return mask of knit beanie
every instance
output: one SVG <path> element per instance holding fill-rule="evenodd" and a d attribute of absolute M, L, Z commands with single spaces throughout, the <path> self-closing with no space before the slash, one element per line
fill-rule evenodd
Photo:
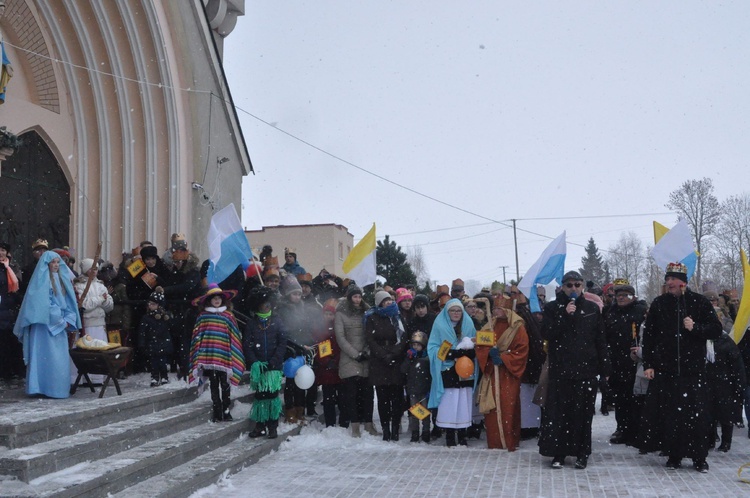
<path fill-rule="evenodd" d="M 379 307 L 383 300 L 388 299 L 392 299 L 392 297 L 388 292 L 384 290 L 380 290 L 375 294 L 374 298 L 375 306 Z"/>
<path fill-rule="evenodd" d="M 396 291 L 396 302 L 399 303 L 404 300 L 413 300 L 413 297 L 410 291 L 405 288 L 398 288 Z"/>
<path fill-rule="evenodd" d="M 284 291 L 284 295 L 288 295 L 295 291 L 301 292 L 302 290 L 301 286 L 299 282 L 295 276 L 289 275 L 284 279 L 282 287 Z"/>
<path fill-rule="evenodd" d="M 350 302 L 352 297 L 353 296 L 358 294 L 361 295 L 363 294 L 362 289 L 355 285 L 350 285 L 347 290 L 346 295 L 347 298 Z"/>

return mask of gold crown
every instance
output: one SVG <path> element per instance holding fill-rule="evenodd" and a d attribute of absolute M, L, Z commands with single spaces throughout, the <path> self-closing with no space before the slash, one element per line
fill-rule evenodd
<path fill-rule="evenodd" d="M 668 264 L 666 269 L 666 273 L 679 273 L 687 275 L 688 271 L 687 267 L 684 264 L 677 262 L 673 263 Z"/>
<path fill-rule="evenodd" d="M 618 278 L 613 281 L 613 285 L 616 286 L 624 285 L 628 285 L 630 284 L 628 279 L 624 278 Z"/>
<path fill-rule="evenodd" d="M 32 250 L 36 249 L 38 247 L 44 247 L 45 249 L 49 249 L 48 242 L 47 240 L 39 238 L 40 239 L 35 240 L 33 244 L 32 245 Z"/>

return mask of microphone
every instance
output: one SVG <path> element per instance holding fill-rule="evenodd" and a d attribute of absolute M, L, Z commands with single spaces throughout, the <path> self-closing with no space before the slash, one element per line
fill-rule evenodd
<path fill-rule="evenodd" d="M 571 302 L 576 300 L 578 296 L 577 293 L 574 292 L 569 296 Z"/>

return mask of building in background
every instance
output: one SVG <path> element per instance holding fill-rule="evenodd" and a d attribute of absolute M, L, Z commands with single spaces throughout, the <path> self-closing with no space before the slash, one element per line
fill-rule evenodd
<path fill-rule="evenodd" d="M 185 233 L 191 250 L 207 258 L 206 235 L 212 213 L 230 203 L 241 206 L 241 179 L 253 170 L 222 66 L 222 39 L 231 32 L 244 9 L 244 0 L 0 0 L 0 29 L 13 70 L 0 111 L 0 124 L 23 140 L 23 144 L 0 164 L 0 238 L 11 244 L 15 258 L 23 265 L 30 252 L 30 243 L 39 237 L 49 240 L 51 247 L 68 245 L 80 256 L 92 256 L 98 241 L 103 241 L 103 258 L 118 260 L 120 252 L 149 239 L 161 249 L 166 248 L 171 232 Z"/>
<path fill-rule="evenodd" d="M 263 245 L 271 245 L 273 249 L 273 254 L 279 258 L 279 262 L 283 267 L 285 248 L 297 254 L 299 264 L 315 277 L 324 268 L 331 273 L 341 277 L 345 277 L 342 267 L 344 261 L 353 247 L 353 236 L 345 226 L 332 224 L 287 225 L 264 227 L 260 230 L 245 231 L 247 237 L 255 255 L 260 254 Z"/>

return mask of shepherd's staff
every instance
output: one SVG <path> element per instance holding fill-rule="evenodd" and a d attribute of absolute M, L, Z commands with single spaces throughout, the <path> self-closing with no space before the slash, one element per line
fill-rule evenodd
<path fill-rule="evenodd" d="M 83 321 L 83 311 L 82 304 L 90 289 L 93 279 L 87 274 L 87 282 L 85 287 L 81 294 L 78 298 L 78 302 L 79 312 L 81 318 L 82 328 L 79 332 L 79 336 L 83 337 L 84 333 L 83 332 L 85 328 Z M 94 258 L 94 262 L 91 268 L 88 273 L 92 270 L 97 271 L 102 248 L 102 242 L 99 242 L 97 248 Z"/>

